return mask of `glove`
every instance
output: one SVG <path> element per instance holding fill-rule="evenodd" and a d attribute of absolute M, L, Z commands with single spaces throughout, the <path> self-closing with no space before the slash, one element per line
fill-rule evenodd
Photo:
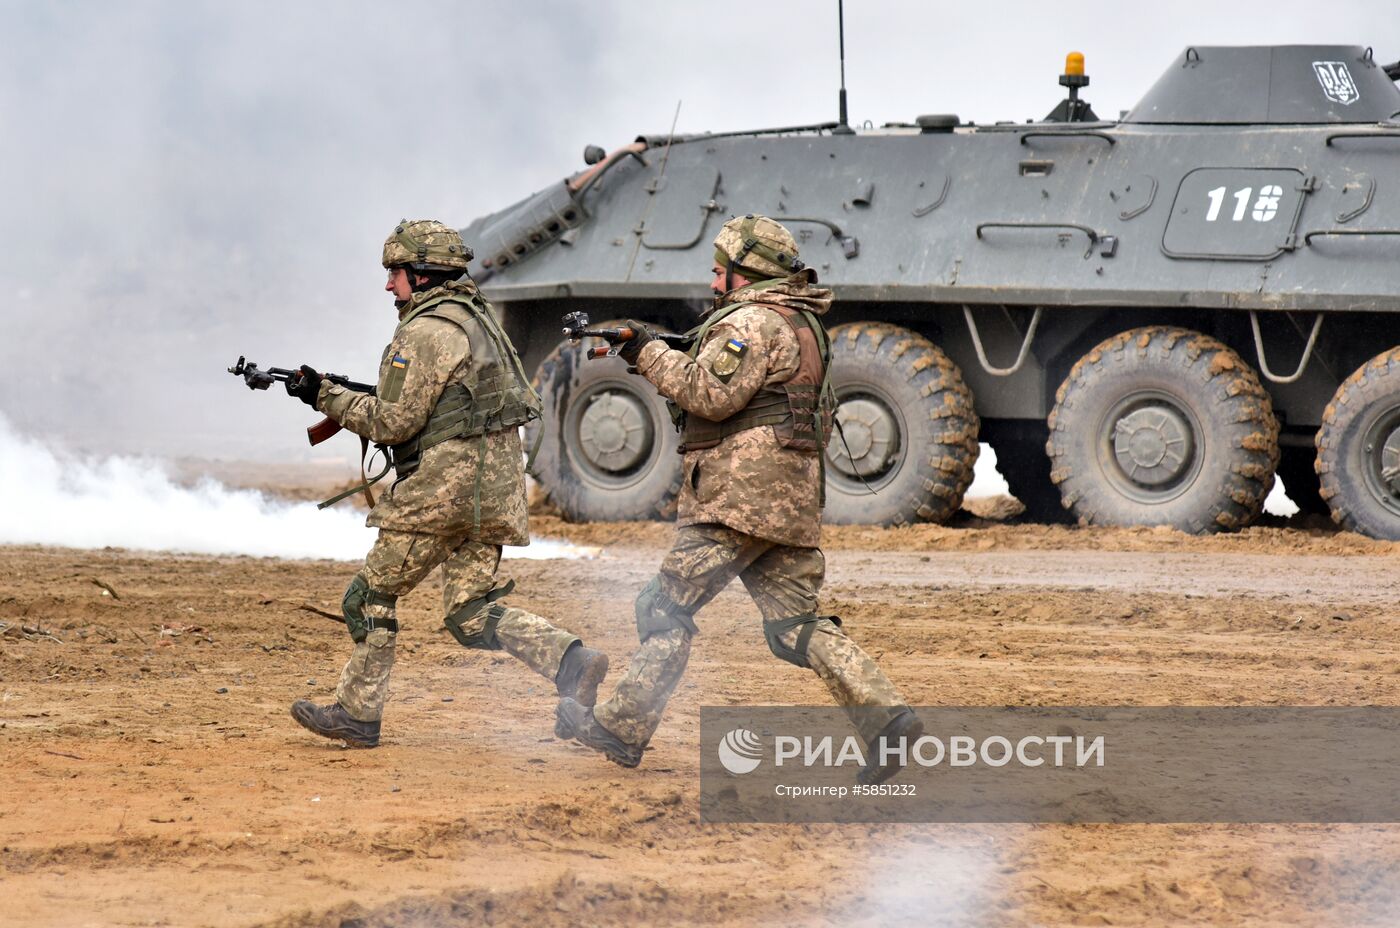
<path fill-rule="evenodd" d="M 642 324 L 634 320 L 628 320 L 626 326 L 634 331 L 633 337 L 618 346 L 618 356 L 631 366 L 635 366 L 638 361 L 640 352 L 645 345 L 654 339 L 652 333 Z"/>
<path fill-rule="evenodd" d="M 321 375 L 308 365 L 303 364 L 300 368 L 300 377 L 295 379 L 289 378 L 285 383 L 286 392 L 291 396 L 295 397 L 315 409 L 316 403 L 322 379 Z"/>

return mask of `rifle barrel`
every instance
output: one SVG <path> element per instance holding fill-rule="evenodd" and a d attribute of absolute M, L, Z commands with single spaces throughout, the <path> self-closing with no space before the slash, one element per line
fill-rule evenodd
<path fill-rule="evenodd" d="M 244 357 L 240 356 L 237 363 L 233 367 L 227 368 L 229 372 L 244 378 L 246 384 L 253 389 L 266 389 L 274 382 L 284 382 L 301 377 L 301 370 L 272 367 L 264 369 L 258 367 L 256 363 L 246 362 Z M 376 386 L 350 380 L 346 375 L 323 373 L 322 378 L 357 392 L 376 393 Z"/>

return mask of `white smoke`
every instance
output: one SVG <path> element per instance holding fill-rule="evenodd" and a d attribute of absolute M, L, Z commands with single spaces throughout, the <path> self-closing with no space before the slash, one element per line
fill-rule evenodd
<path fill-rule="evenodd" d="M 139 550 L 294 558 L 361 559 L 371 547 L 376 531 L 365 526 L 363 512 L 347 509 L 318 510 L 313 503 L 282 501 L 255 490 L 233 489 L 206 478 L 191 487 L 177 484 L 158 460 L 121 456 L 86 458 L 55 450 L 17 434 L 8 421 L 0 415 L 0 544 L 33 544 L 78 548 L 118 547 Z M 539 539 L 527 548 L 506 548 L 506 557 L 546 558 L 591 556 L 592 550 Z"/>
<path fill-rule="evenodd" d="M 1009 486 L 996 468 L 996 454 L 990 445 L 981 443 L 979 456 L 974 467 L 974 479 L 965 494 L 966 498 L 972 499 L 1005 495 L 1010 495 Z"/>
<path fill-rule="evenodd" d="M 1025 826 L 997 826 L 982 828 L 955 826 L 924 826 L 908 830 L 893 825 L 883 846 L 865 859 L 864 894 L 858 909 L 847 908 L 828 914 L 838 916 L 834 921 L 859 928 L 866 926 L 975 926 L 996 922 L 990 916 L 1007 893 L 1005 862 L 1026 839 L 1030 829 Z"/>
<path fill-rule="evenodd" d="M 974 469 L 974 479 L 966 493 L 966 498 L 973 499 L 1011 494 L 1009 486 L 996 468 L 997 459 L 994 449 L 984 442 L 980 447 L 980 453 Z M 1269 514 L 1285 517 L 1289 517 L 1299 512 L 1299 507 L 1289 498 L 1281 480 L 1276 480 L 1264 504 L 1264 511 Z"/>

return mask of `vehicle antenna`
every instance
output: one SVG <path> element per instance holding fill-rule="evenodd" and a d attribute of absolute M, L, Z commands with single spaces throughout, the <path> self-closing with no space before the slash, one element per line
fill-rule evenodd
<path fill-rule="evenodd" d="M 662 189 L 660 181 L 664 176 L 674 138 L 680 110 L 683 101 L 678 99 L 662 160 L 658 168 L 656 178 L 647 185 L 648 198 L 646 207 L 638 225 L 633 231 L 636 236 L 636 244 L 629 260 L 627 275 L 630 280 L 638 254 L 643 245 L 649 218 L 656 201 L 655 194 Z M 705 212 L 705 217 L 708 222 L 709 213 Z"/>
<path fill-rule="evenodd" d="M 680 110 L 683 101 L 678 99 L 677 106 L 673 115 L 673 119 L 668 136 L 666 147 L 664 151 L 661 165 L 659 169 L 658 176 L 664 176 L 664 174 L 674 138 Z"/>
<path fill-rule="evenodd" d="M 838 99 L 839 113 L 838 125 L 832 130 L 834 134 L 854 134 L 848 123 L 847 102 L 844 68 L 844 0 L 838 0 L 838 35 L 840 66 L 840 86 Z"/>

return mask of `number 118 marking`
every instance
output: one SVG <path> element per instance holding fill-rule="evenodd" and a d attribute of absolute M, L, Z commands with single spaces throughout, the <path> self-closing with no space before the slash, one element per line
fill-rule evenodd
<path fill-rule="evenodd" d="M 1259 189 L 1259 195 L 1250 214 L 1253 221 L 1268 222 L 1277 214 L 1283 191 L 1279 185 L 1267 185 Z M 1243 220 L 1249 208 L 1249 202 L 1254 191 L 1252 187 L 1246 187 L 1235 191 L 1232 197 L 1237 201 L 1230 221 L 1238 222 Z M 1211 202 L 1206 217 L 1206 222 L 1215 222 L 1218 218 L 1228 190 L 1224 185 L 1206 192 Z"/>

